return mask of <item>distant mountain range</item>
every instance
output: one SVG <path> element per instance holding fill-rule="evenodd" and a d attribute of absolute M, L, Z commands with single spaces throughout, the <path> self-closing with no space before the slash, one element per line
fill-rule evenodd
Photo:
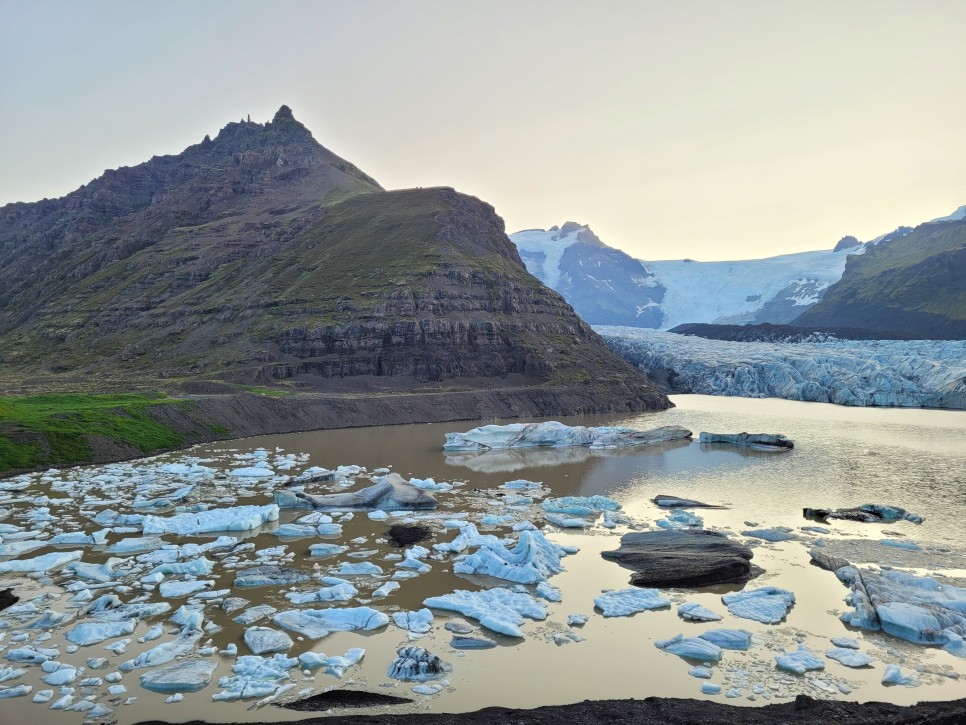
<path fill-rule="evenodd" d="M 110 171 L 61 199 L 0 207 L 0 377 L 5 383 L 54 389 L 91 385 L 115 389 L 209 381 L 235 384 L 274 383 L 341 394 L 493 389 L 521 391 L 486 414 L 554 414 L 667 407 L 668 402 L 636 369 L 613 354 L 559 296 L 528 274 L 492 206 L 449 188 L 384 191 L 374 179 L 320 145 L 284 105 L 269 123 L 229 123 L 219 134 L 172 156 L 155 157 L 138 166 Z M 485 414 L 474 403 L 462 417 Z"/>
<path fill-rule="evenodd" d="M 641 261 L 603 243 L 588 227 L 572 222 L 545 230 L 525 230 L 510 235 L 530 272 L 561 293 L 590 324 L 668 329 L 687 323 L 742 324 L 793 324 L 807 326 L 860 328 L 895 331 L 914 336 L 966 337 L 966 278 L 960 262 L 966 240 L 966 205 L 952 214 L 915 227 L 903 227 L 864 243 L 851 236 L 843 237 L 831 250 L 798 253 L 761 259 L 719 262 L 675 261 Z"/>

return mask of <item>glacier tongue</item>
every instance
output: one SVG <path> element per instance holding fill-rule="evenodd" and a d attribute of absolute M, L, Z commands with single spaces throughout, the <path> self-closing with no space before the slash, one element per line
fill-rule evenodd
<path fill-rule="evenodd" d="M 730 342 L 635 328 L 603 326 L 595 328 L 611 348 L 657 379 L 672 379 L 675 392 L 759 398 L 769 397 L 857 406 L 928 407 L 966 409 L 966 341 L 896 340 L 861 341 L 841 340 L 792 343 Z"/>

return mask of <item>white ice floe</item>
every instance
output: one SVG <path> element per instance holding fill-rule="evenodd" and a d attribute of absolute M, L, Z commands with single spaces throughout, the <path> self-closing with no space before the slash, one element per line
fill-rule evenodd
<path fill-rule="evenodd" d="M 769 624 L 781 622 L 786 616 L 789 610 L 795 601 L 794 593 L 775 587 L 763 587 L 756 589 L 726 594 L 721 597 L 722 601 L 733 615 Z"/>
<path fill-rule="evenodd" d="M 621 504 L 615 500 L 604 496 L 596 495 L 590 497 L 578 496 L 569 496 L 546 499 L 540 504 L 544 511 L 551 513 L 565 514 L 578 516 L 595 514 L 605 511 L 617 511 L 622 508 Z"/>
<path fill-rule="evenodd" d="M 400 628 L 416 634 L 424 634 L 430 631 L 432 627 L 433 615 L 429 609 L 425 608 L 416 611 L 402 611 L 393 613 L 392 618 L 395 624 Z"/>
<path fill-rule="evenodd" d="M 148 690 L 161 693 L 174 692 L 196 692 L 203 689 L 210 683 L 213 673 L 217 665 L 214 661 L 202 659 L 195 659 L 180 662 L 148 671 L 141 675 L 139 679 L 141 686 Z"/>
<path fill-rule="evenodd" d="M 513 448 L 588 446 L 594 448 L 613 448 L 634 446 L 687 438 L 692 435 L 690 431 L 677 426 L 668 426 L 646 431 L 623 427 L 600 427 L 568 426 L 556 421 L 482 426 L 463 433 L 447 433 L 443 451 L 482 451 Z"/>
<path fill-rule="evenodd" d="M 16 572 L 21 573 L 44 573 L 61 568 L 70 563 L 80 559 L 82 554 L 78 551 L 57 551 L 29 559 L 17 559 L 0 562 L 0 573 Z"/>
<path fill-rule="evenodd" d="M 384 598 L 388 596 L 393 592 L 399 589 L 401 586 L 397 581 L 389 581 L 374 590 L 371 595 L 374 598 Z"/>
<path fill-rule="evenodd" d="M 348 581 L 334 577 L 323 577 L 322 581 L 326 586 L 314 592 L 290 592 L 285 594 L 286 598 L 294 604 L 302 604 L 329 601 L 349 601 L 358 594 L 358 590 Z M 395 588 L 400 587 L 396 583 Z M 373 596 L 377 596 L 374 591 Z"/>
<path fill-rule="evenodd" d="M 825 652 L 826 657 L 836 660 L 845 666 L 854 668 L 867 666 L 875 660 L 870 655 L 863 653 L 851 648 L 833 648 Z"/>
<path fill-rule="evenodd" d="M 670 606 L 670 599 L 661 596 L 657 589 L 635 588 L 629 589 L 608 591 L 595 598 L 594 603 L 597 608 L 601 609 L 605 617 L 628 616 L 639 612 L 657 609 Z"/>
<path fill-rule="evenodd" d="M 285 633 L 268 627 L 252 626 L 245 631 L 244 638 L 245 643 L 254 654 L 259 655 L 276 652 L 284 652 L 291 648 L 294 644 L 291 638 Z"/>
<path fill-rule="evenodd" d="M 546 513 L 544 518 L 548 523 L 561 528 L 587 528 L 592 526 L 592 523 L 588 520 L 572 516 L 568 516 L 552 513 Z"/>
<path fill-rule="evenodd" d="M 748 650 L 752 642 L 752 633 L 746 630 L 738 629 L 719 628 L 706 631 L 698 635 L 702 639 L 704 639 L 718 646 L 723 649 L 738 650 Z"/>
<path fill-rule="evenodd" d="M 307 652 L 300 655 L 298 659 L 300 666 L 305 669 L 312 670 L 323 668 L 325 673 L 339 678 L 343 677 L 347 669 L 361 661 L 366 653 L 364 648 L 350 648 L 343 656 L 327 656 L 323 653 Z"/>
<path fill-rule="evenodd" d="M 163 582 L 159 585 L 159 591 L 160 595 L 166 598 L 177 598 L 186 597 L 202 591 L 215 583 L 213 580 L 188 580 L 190 581 L 173 582 L 169 581 Z"/>
<path fill-rule="evenodd" d="M 544 620 L 548 614 L 546 608 L 527 593 L 512 591 L 504 587 L 485 590 L 475 591 L 457 590 L 449 594 L 427 598 L 423 602 L 426 607 L 461 613 L 465 616 L 479 621 L 481 625 L 496 632 L 514 637 L 523 637 L 520 627 L 524 622 L 524 617 L 536 620 Z"/>
<path fill-rule="evenodd" d="M 320 639 L 334 631 L 375 630 L 389 623 L 389 618 L 386 614 L 367 607 L 317 610 L 312 609 L 302 610 L 291 610 L 278 613 L 273 618 L 276 624 L 313 639 Z"/>
<path fill-rule="evenodd" d="M 566 553 L 563 548 L 549 541 L 542 532 L 525 530 L 520 532 L 518 544 L 511 550 L 494 537 L 480 537 L 480 549 L 453 564 L 454 573 L 468 575 L 485 575 L 522 584 L 535 584 L 565 570 L 560 561 Z"/>
<path fill-rule="evenodd" d="M 885 685 L 900 685 L 910 687 L 914 687 L 920 684 L 919 680 L 911 673 L 902 670 L 900 666 L 896 664 L 890 664 L 885 669 L 881 682 Z"/>
<path fill-rule="evenodd" d="M 807 671 L 816 670 L 823 670 L 825 665 L 822 659 L 813 653 L 803 645 L 799 645 L 796 651 L 783 653 L 775 657 L 776 663 L 778 667 L 798 674 L 803 674 Z"/>
<path fill-rule="evenodd" d="M 253 530 L 268 522 L 279 520 L 279 507 L 274 504 L 260 506 L 244 506 L 222 509 L 215 509 L 193 513 L 182 513 L 169 517 L 145 516 L 142 525 L 144 534 L 163 534 L 168 533 L 186 536 L 196 534 L 224 531 L 242 531 Z"/>
<path fill-rule="evenodd" d="M 64 635 L 66 640 L 80 646 L 87 646 L 133 633 L 136 625 L 136 619 L 125 619 L 118 621 L 109 621 L 83 622 L 76 625 Z"/>
<path fill-rule="evenodd" d="M 680 634 L 668 640 L 661 640 L 655 641 L 655 646 L 664 651 L 684 658 L 702 661 L 715 662 L 721 659 L 722 649 L 711 642 L 697 637 L 684 637 Z"/>

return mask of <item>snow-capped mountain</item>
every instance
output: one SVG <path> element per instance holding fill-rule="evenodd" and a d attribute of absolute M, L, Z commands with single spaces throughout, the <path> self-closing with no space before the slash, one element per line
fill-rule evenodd
<path fill-rule="evenodd" d="M 674 261 L 643 262 L 602 243 L 588 226 L 569 222 L 546 230 L 526 230 L 510 235 L 529 271 L 562 295 L 588 323 L 666 329 L 688 322 L 729 323 L 733 324 L 763 322 L 788 323 L 822 298 L 826 289 L 841 278 L 848 256 L 865 252 L 866 246 L 845 237 L 836 249 L 784 255 L 764 259 L 720 262 Z"/>

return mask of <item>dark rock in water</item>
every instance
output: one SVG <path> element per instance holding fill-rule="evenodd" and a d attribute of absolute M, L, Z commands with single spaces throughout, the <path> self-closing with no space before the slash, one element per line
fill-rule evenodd
<path fill-rule="evenodd" d="M 603 557 L 615 561 L 624 567 L 635 571 L 630 583 L 638 586 L 673 587 L 698 587 L 716 584 L 745 582 L 758 574 L 749 561 L 754 557 L 752 550 L 720 533 L 706 530 L 664 530 L 651 532 L 637 532 L 626 534 L 621 538 L 620 549 L 602 553 Z"/>
<path fill-rule="evenodd" d="M 276 703 L 277 706 L 298 711 L 319 711 L 334 708 L 361 708 L 401 704 L 412 702 L 409 698 L 363 691 L 336 689 L 291 702 L 281 703 Z"/>
<path fill-rule="evenodd" d="M 4 610 L 16 603 L 20 600 L 20 597 L 14 594 L 11 588 L 0 590 L 0 611 Z"/>
<path fill-rule="evenodd" d="M 809 552 L 813 562 L 823 569 L 833 572 L 843 567 L 849 566 L 850 562 L 843 558 L 827 554 L 823 552 L 819 549 L 813 548 Z"/>
<path fill-rule="evenodd" d="M 421 682 L 436 679 L 452 670 L 451 666 L 423 648 L 414 646 L 405 646 L 397 650 L 397 657 L 390 665 L 387 672 L 388 677 L 405 681 L 416 681 Z"/>
<path fill-rule="evenodd" d="M 780 451 L 789 450 L 794 447 L 794 443 L 783 435 L 779 434 L 750 433 L 744 432 L 736 434 L 721 434 L 705 432 L 700 432 L 700 443 L 722 443 L 751 448 L 755 450 Z"/>
<path fill-rule="evenodd" d="M 408 525 L 398 524 L 392 526 L 387 533 L 390 544 L 397 547 L 404 547 L 424 541 L 432 538 L 432 530 L 426 526 L 418 525 Z"/>
<path fill-rule="evenodd" d="M 451 641 L 450 646 L 456 649 L 489 649 L 497 646 L 497 643 L 491 639 L 483 637 L 454 636 Z"/>
<path fill-rule="evenodd" d="M 727 507 L 717 505 L 707 504 L 702 502 L 681 498 L 670 495 L 659 495 L 651 500 L 658 506 L 664 508 L 705 508 L 722 509 Z"/>
<path fill-rule="evenodd" d="M 840 519 L 856 521 L 867 523 L 888 523 L 904 520 L 919 524 L 923 522 L 924 518 L 917 514 L 907 511 L 901 507 L 876 504 L 863 504 L 858 507 L 839 509 L 803 508 L 803 517 L 824 522 L 828 519 Z"/>

